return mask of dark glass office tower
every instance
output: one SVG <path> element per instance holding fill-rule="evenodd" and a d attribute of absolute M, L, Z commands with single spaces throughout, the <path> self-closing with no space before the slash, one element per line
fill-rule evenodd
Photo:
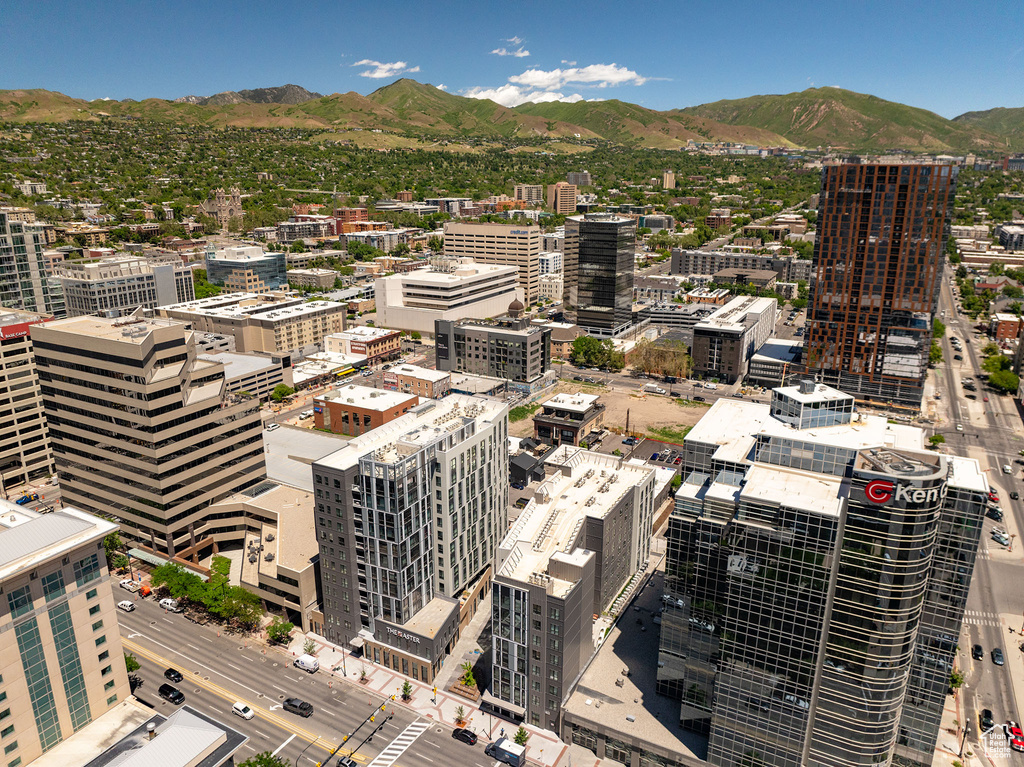
<path fill-rule="evenodd" d="M 948 165 L 844 163 L 823 168 L 815 247 L 815 279 L 811 287 L 805 360 L 809 372 L 819 374 L 819 380 L 853 394 L 858 400 L 913 409 L 920 408 L 943 266 L 943 251 L 949 230 L 948 217 L 954 196 L 956 168 Z"/>
<path fill-rule="evenodd" d="M 708 736 L 708 763 L 717 767 L 867 767 L 930 764 L 970 583 L 988 486 L 976 460 L 923 451 L 921 430 L 854 412 L 852 397 L 822 384 L 806 383 L 775 390 L 770 406 L 722 399 L 684 439 L 684 476 L 669 523 L 664 604 L 657 678 L 658 692 L 680 700 L 680 724 Z"/>
<path fill-rule="evenodd" d="M 573 241 L 575 250 L 573 254 L 566 253 L 566 280 L 575 271 L 575 301 L 576 323 L 592 335 L 610 337 L 626 329 L 631 324 L 631 315 L 636 234 L 636 222 L 632 219 L 604 213 L 595 213 L 566 219 L 566 242 Z"/>

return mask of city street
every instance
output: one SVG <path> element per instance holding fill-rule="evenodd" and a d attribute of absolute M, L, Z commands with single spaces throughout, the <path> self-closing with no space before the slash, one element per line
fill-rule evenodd
<path fill-rule="evenodd" d="M 473 747 L 452 739 L 452 728 L 419 716 L 402 703 L 394 703 L 355 681 L 361 663 L 350 659 L 349 679 L 333 677 L 325 667 L 312 676 L 293 667 L 284 653 L 207 626 L 195 626 L 181 615 L 165 613 L 153 600 L 136 599 L 136 611 L 118 614 L 125 651 L 134 654 L 142 668 L 136 673 L 143 683 L 133 692 L 141 701 L 169 715 L 175 707 L 157 696 L 157 688 L 166 681 L 162 672 L 172 666 L 186 677 L 176 685 L 186 696 L 186 704 L 221 719 L 250 738 L 237 757 L 239 761 L 262 751 L 276 752 L 297 767 L 308 767 L 324 760 L 347 734 L 352 736 L 339 755 L 348 755 L 351 748 L 356 748 L 355 761 L 369 764 L 387 748 L 388 752 L 377 764 L 491 767 L 495 762 L 483 754 L 484 738 Z M 295 696 L 314 705 L 314 712 L 308 719 L 283 711 L 283 699 Z M 233 702 L 242 701 L 254 710 L 257 716 L 247 721 L 230 713 Z M 385 721 L 381 731 L 365 742 L 383 720 L 378 712 L 374 723 L 361 724 L 385 702 Z M 117 599 L 123 593 L 112 583 Z"/>
<path fill-rule="evenodd" d="M 944 435 L 953 453 L 977 457 L 999 497 L 1005 515 L 1003 523 L 985 519 L 959 647 L 960 665 L 966 678 L 962 692 L 966 723 L 971 726 L 967 742 L 977 754 L 986 753 L 995 765 L 1024 765 L 1024 754 L 1010 753 L 1000 727 L 1007 719 L 1018 721 L 1024 706 L 1024 658 L 1019 646 L 1024 639 L 1024 591 L 1019 586 L 1022 572 L 1020 530 L 1024 528 L 1024 503 L 1009 498 L 1009 491 L 1024 492 L 1016 459 L 1024 444 L 1020 418 L 1012 397 L 997 394 L 981 384 L 975 400 L 966 399 L 960 379 L 968 375 L 980 381 L 981 364 L 980 347 L 989 340 L 984 336 L 974 336 L 971 319 L 955 314 L 955 301 L 947 280 L 944 276 L 939 308 L 946 311 L 947 337 L 943 341 L 943 362 L 935 375 L 936 391 L 941 392 L 949 420 L 936 425 L 935 432 Z M 979 738 L 981 710 L 991 708 L 996 724 L 995 731 Z M 991 539 L 992 528 L 1001 527 L 1018 538 L 1011 541 L 1012 551 Z M 963 343 L 962 360 L 956 361 L 949 337 L 959 338 Z M 991 659 L 991 650 L 1001 648 L 1006 656 L 1006 666 L 997 666 Z M 977 642 L 984 650 L 983 660 L 972 660 L 969 650 Z M 1000 468 L 1007 464 L 1016 470 L 1008 476 Z"/>

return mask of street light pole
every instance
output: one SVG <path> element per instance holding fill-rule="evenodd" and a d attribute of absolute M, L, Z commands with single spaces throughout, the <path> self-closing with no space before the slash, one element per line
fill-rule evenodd
<path fill-rule="evenodd" d="M 963 735 L 960 745 L 958 756 L 958 758 L 962 758 L 966 740 L 969 734 L 970 728 L 970 724 L 965 724 Z"/>

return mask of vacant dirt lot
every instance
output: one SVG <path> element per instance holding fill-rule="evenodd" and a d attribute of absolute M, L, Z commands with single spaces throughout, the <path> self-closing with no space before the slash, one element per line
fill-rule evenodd
<path fill-rule="evenodd" d="M 630 433 L 648 436 L 660 436 L 650 430 L 662 428 L 681 431 L 695 424 L 707 411 L 707 406 L 699 404 L 682 406 L 669 397 L 610 388 L 602 386 L 563 381 L 557 385 L 553 391 L 541 397 L 538 401 L 542 403 L 560 392 L 598 394 L 606 408 L 604 420 L 605 427 L 619 433 L 625 433 L 628 411 Z M 518 437 L 533 436 L 533 423 L 531 417 L 510 425 L 509 433 Z"/>

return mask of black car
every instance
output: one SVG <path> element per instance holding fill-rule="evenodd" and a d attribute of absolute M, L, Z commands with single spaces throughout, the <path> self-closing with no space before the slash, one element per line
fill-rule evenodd
<path fill-rule="evenodd" d="M 165 678 L 172 682 L 178 683 L 183 680 L 183 676 L 181 672 L 173 668 L 169 668 L 164 671 Z"/>
<path fill-rule="evenodd" d="M 478 739 L 476 734 L 472 731 L 465 728 L 455 728 L 452 733 L 452 737 L 470 745 L 475 745 Z"/>
<path fill-rule="evenodd" d="M 1005 662 L 1003 651 L 999 648 L 994 648 L 991 652 L 991 657 L 994 664 L 998 666 L 1003 666 Z"/>
<path fill-rule="evenodd" d="M 1003 512 L 997 509 L 989 508 L 986 512 L 986 516 L 987 516 L 997 522 L 1003 522 Z"/>
<path fill-rule="evenodd" d="M 706 402 L 706 398 L 702 396 L 698 395 L 697 395 L 693 397 L 693 400 L 699 402 Z"/>
<path fill-rule="evenodd" d="M 983 709 L 980 717 L 981 729 L 986 732 L 992 729 L 995 724 L 993 715 L 991 709 Z"/>
<path fill-rule="evenodd" d="M 964 358 L 959 354 L 955 354 L 954 356 L 954 360 L 961 360 Z"/>
<path fill-rule="evenodd" d="M 284 700 L 283 705 L 284 710 L 307 718 L 313 713 L 313 706 L 307 702 L 297 698 L 289 698 Z"/>
<path fill-rule="evenodd" d="M 162 684 L 158 690 L 158 695 L 173 704 L 178 705 L 184 702 L 185 698 L 184 694 L 180 690 L 169 684 Z"/>
<path fill-rule="evenodd" d="M 1016 491 L 1012 491 L 1009 493 L 1009 497 L 1014 500 L 1018 500 L 1019 498 L 1019 493 Z"/>
<path fill-rule="evenodd" d="M 972 658 L 976 660 L 982 660 L 984 655 L 982 646 L 979 644 L 973 644 L 971 652 Z"/>

